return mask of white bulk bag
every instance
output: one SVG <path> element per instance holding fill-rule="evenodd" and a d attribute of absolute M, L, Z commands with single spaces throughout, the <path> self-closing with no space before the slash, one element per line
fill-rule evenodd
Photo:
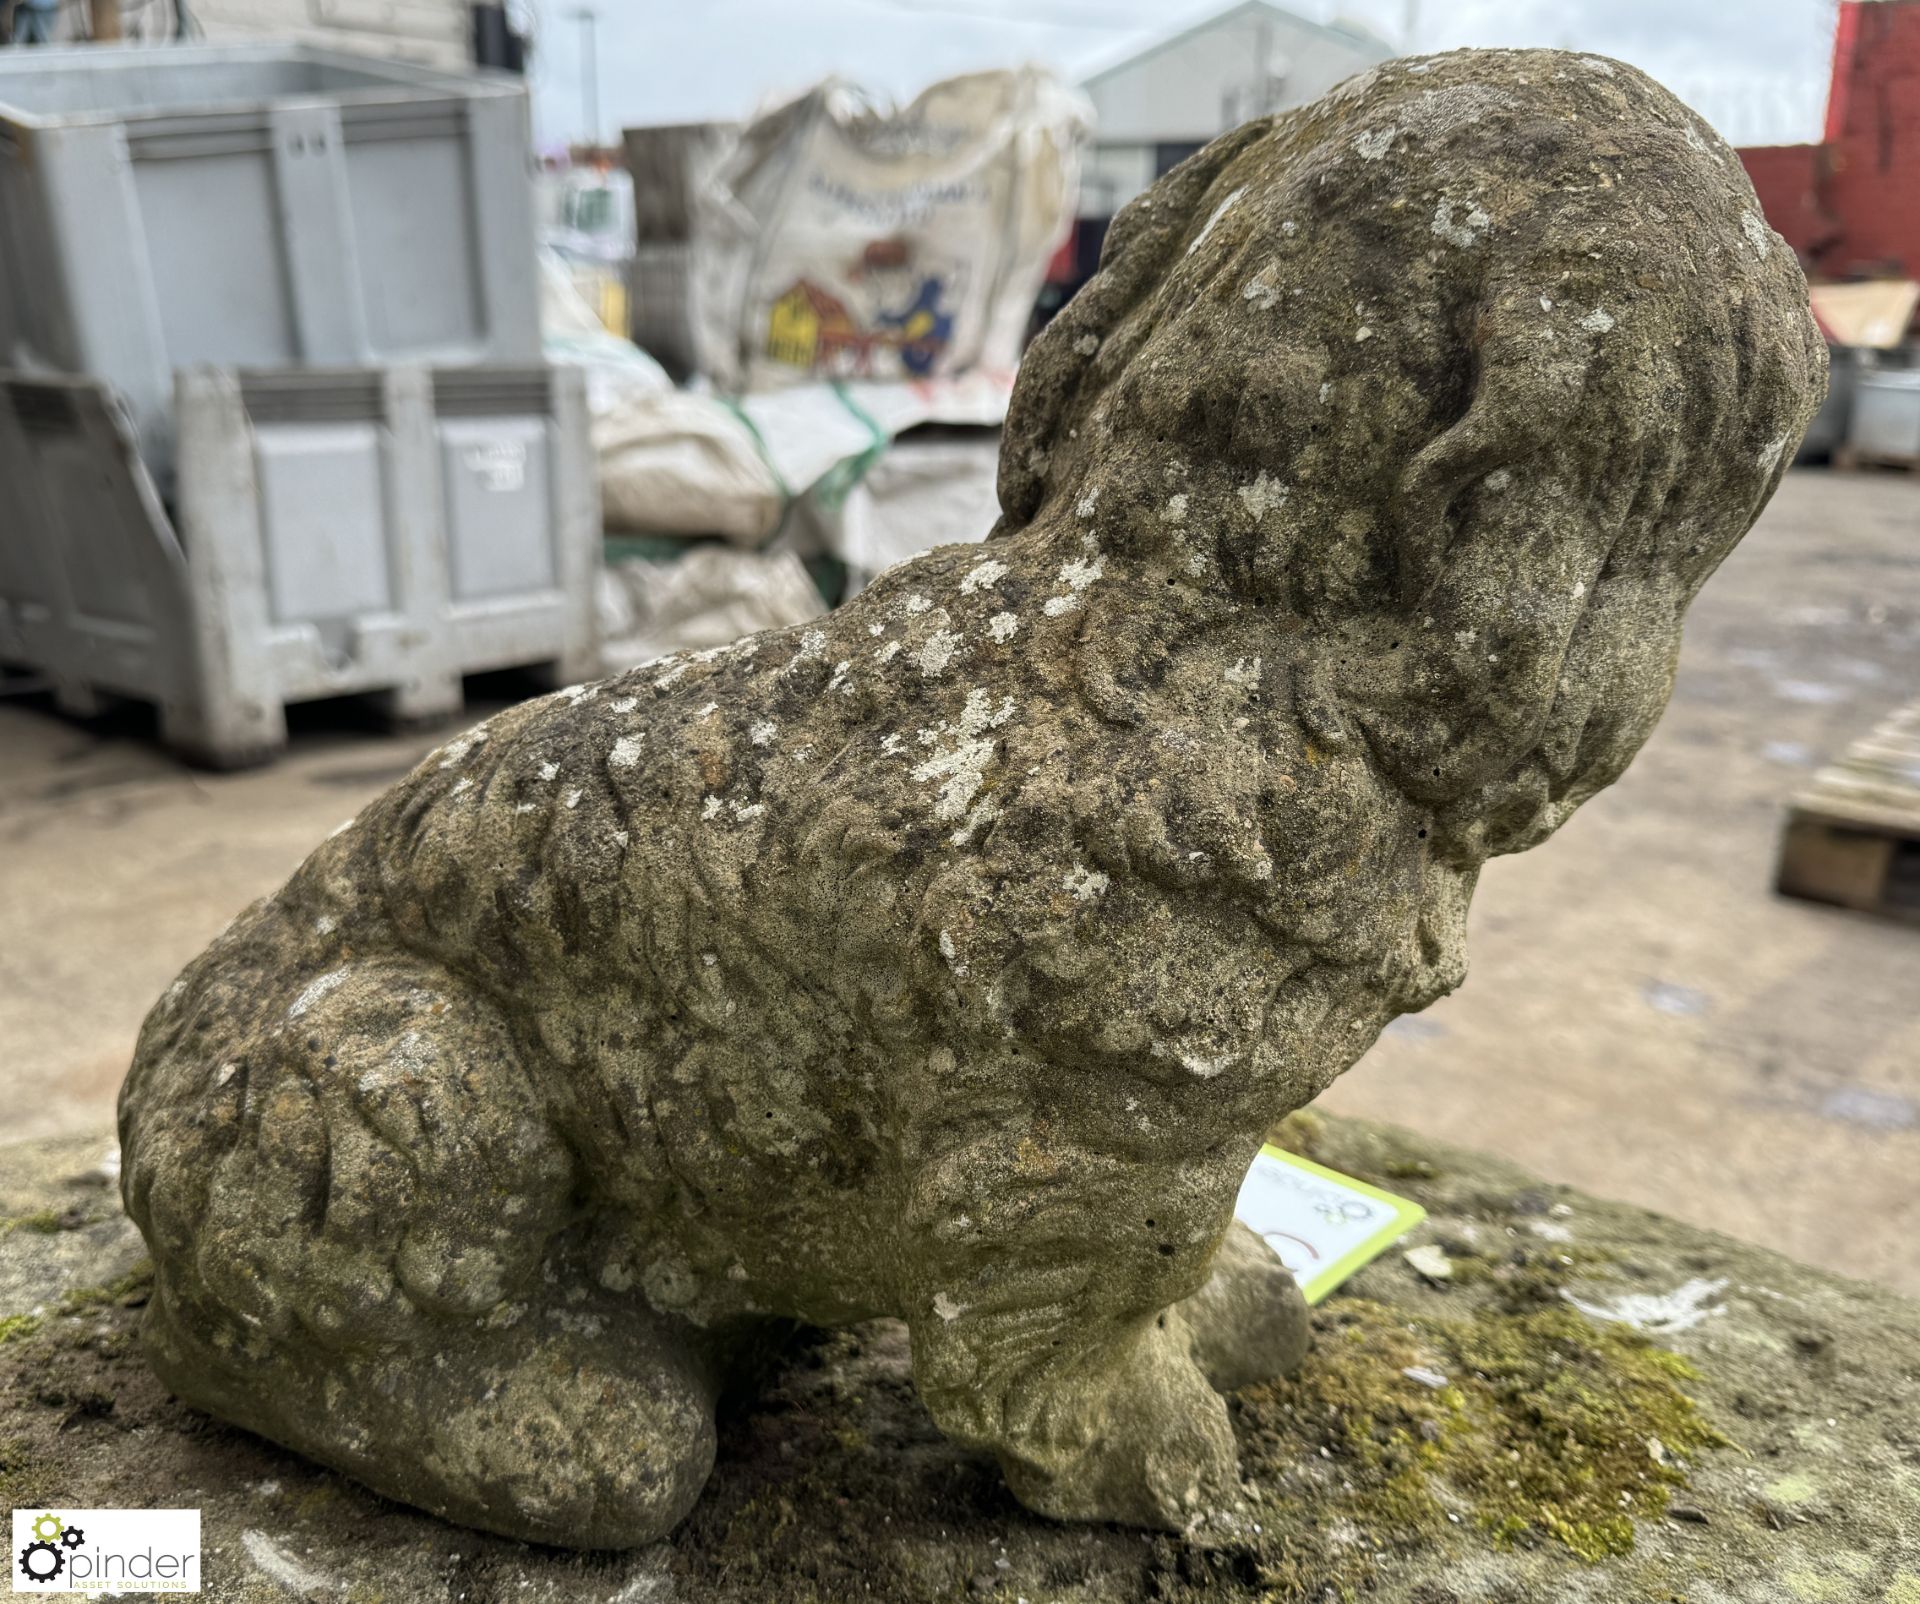
<path fill-rule="evenodd" d="M 954 77 L 929 87 L 903 109 L 882 108 L 847 83 L 834 79 L 750 123 L 695 196 L 689 281 L 693 341 L 701 369 L 724 391 L 737 393 L 820 379 L 915 380 L 985 367 L 1012 369 L 1049 258 L 1066 233 L 1075 205 L 1080 144 L 1092 116 L 1084 98 L 1042 69 L 1031 67 Z"/>

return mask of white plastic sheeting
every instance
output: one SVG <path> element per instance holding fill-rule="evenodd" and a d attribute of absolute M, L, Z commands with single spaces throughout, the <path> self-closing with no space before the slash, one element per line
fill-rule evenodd
<path fill-rule="evenodd" d="M 880 568 L 870 535 L 875 489 L 862 483 L 884 466 L 898 436 L 928 422 L 996 430 L 1004 419 L 1013 383 L 1011 371 L 986 369 L 911 384 L 815 382 L 727 401 L 703 391 L 676 389 L 660 365 L 632 343 L 607 333 L 575 290 L 563 264 L 549 255 L 542 260 L 542 321 L 548 360 L 584 369 L 605 524 L 609 533 L 687 537 L 718 536 L 743 547 L 762 548 L 789 526 L 798 504 L 827 549 L 866 573 Z M 993 466 L 977 443 L 969 452 L 939 451 L 884 468 L 879 484 L 913 487 L 915 499 L 948 528 L 959 508 L 941 508 L 925 493 L 928 476 L 943 462 L 964 476 L 966 521 L 984 511 L 979 527 L 926 539 L 919 546 L 982 535 L 995 516 L 981 495 L 992 484 Z"/>
<path fill-rule="evenodd" d="M 681 651 L 707 649 L 759 631 L 804 622 L 825 613 L 824 601 L 798 557 L 791 552 L 755 553 L 715 544 L 694 545 L 671 564 L 632 559 L 610 563 L 602 573 L 599 601 L 605 671 L 611 673 Z"/>
<path fill-rule="evenodd" d="M 591 425 L 599 464 L 605 525 L 610 532 L 675 536 L 715 535 L 755 549 L 769 543 L 785 529 L 798 501 L 829 528 L 840 528 L 839 508 L 887 458 L 897 436 L 923 423 L 973 425 L 995 430 L 1004 419 L 1011 388 L 1011 374 L 978 371 L 954 379 L 915 384 L 811 384 L 727 402 L 694 392 L 635 388 L 599 399 Z M 867 554 L 841 549 L 830 540 L 826 548 L 858 567 L 870 567 Z M 977 452 L 968 470 L 978 481 L 981 471 Z M 992 513 L 974 534 L 984 534 Z"/>
<path fill-rule="evenodd" d="M 998 431 L 973 430 L 901 439 L 859 480 L 836 510 L 808 507 L 824 546 L 848 564 L 851 585 L 859 587 L 888 568 L 934 546 L 983 540 L 999 516 L 996 485 L 999 444 Z"/>

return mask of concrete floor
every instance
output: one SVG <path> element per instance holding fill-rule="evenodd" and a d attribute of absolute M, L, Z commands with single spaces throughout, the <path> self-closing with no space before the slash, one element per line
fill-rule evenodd
<path fill-rule="evenodd" d="M 1548 1177 L 1667 1211 L 1827 1267 L 1920 1293 L 1920 929 L 1778 899 L 1769 890 L 1783 802 L 1809 772 L 1895 704 L 1920 694 L 1920 476 L 1794 473 L 1758 528 L 1706 589 L 1692 616 L 1674 705 L 1632 772 L 1537 852 L 1488 867 L 1472 920 L 1473 973 L 1461 993 L 1396 1026 L 1325 1102 L 1505 1155 Z M 94 730 L 59 719 L 34 699 L 0 703 L 0 1086 L 6 1135 L 26 1138 L 105 1127 L 142 1013 L 183 963 L 247 901 L 272 889 L 325 833 L 407 769 L 432 742 L 306 719 L 286 761 L 237 777 L 189 774 L 126 725 Z"/>

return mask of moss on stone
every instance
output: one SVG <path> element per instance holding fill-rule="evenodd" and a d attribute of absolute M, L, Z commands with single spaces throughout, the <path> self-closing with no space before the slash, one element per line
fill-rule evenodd
<path fill-rule="evenodd" d="M 1570 1281 L 1603 1279 L 1616 1274 L 1617 1256 L 1607 1251 L 1577 1244 L 1545 1244 L 1522 1239 L 1508 1244 L 1505 1252 L 1498 1255 L 1479 1252 L 1449 1252 L 1449 1284 L 1456 1288 L 1487 1287 L 1505 1313 L 1520 1314 L 1533 1310 L 1564 1307 L 1562 1291 Z"/>
<path fill-rule="evenodd" d="M 76 1224 L 61 1210 L 46 1209 L 0 1220 L 0 1236 L 9 1235 L 16 1231 L 28 1231 L 40 1234 L 55 1234 Z"/>
<path fill-rule="evenodd" d="M 150 1261 L 144 1261 L 124 1275 L 107 1284 L 73 1289 L 63 1297 L 57 1311 L 64 1316 L 109 1304 L 136 1307 L 146 1302 L 151 1290 L 153 1268 Z"/>
<path fill-rule="evenodd" d="M 1290 1113 L 1276 1124 L 1269 1133 L 1268 1140 L 1288 1151 L 1310 1159 L 1315 1157 L 1315 1150 L 1324 1136 L 1325 1122 L 1321 1116 L 1309 1109 L 1301 1109 Z"/>
<path fill-rule="evenodd" d="M 52 1480 L 53 1464 L 25 1439 L 16 1437 L 0 1441 L 0 1503 L 13 1507 L 44 1500 Z"/>
<path fill-rule="evenodd" d="M 150 1290 L 152 1275 L 151 1263 L 144 1261 L 133 1270 L 109 1283 L 73 1289 L 63 1294 L 50 1311 L 24 1312 L 0 1318 L 0 1345 L 21 1341 L 40 1331 L 52 1318 L 75 1315 L 107 1305 L 134 1307 L 145 1302 Z"/>
<path fill-rule="evenodd" d="M 1276 1480 L 1261 1525 L 1278 1533 L 1264 1579 L 1279 1600 L 1366 1587 L 1381 1553 L 1456 1548 L 1459 1527 L 1486 1533 L 1496 1546 L 1556 1544 L 1585 1563 L 1632 1550 L 1635 1520 L 1663 1514 L 1671 1489 L 1686 1482 L 1686 1458 L 1727 1442 L 1679 1387 L 1694 1374 L 1685 1361 L 1623 1328 L 1595 1325 L 1564 1307 L 1485 1308 L 1461 1318 L 1409 1314 L 1356 1298 L 1334 1306 L 1312 1355 L 1297 1376 L 1243 1393 L 1240 1405 L 1258 1451 L 1257 1477 Z M 1324 1469 L 1322 1497 L 1296 1497 L 1300 1465 Z"/>

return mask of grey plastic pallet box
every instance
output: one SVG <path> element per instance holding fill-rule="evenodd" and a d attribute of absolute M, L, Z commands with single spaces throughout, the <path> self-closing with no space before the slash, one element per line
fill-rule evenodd
<path fill-rule="evenodd" d="M 174 372 L 201 364 L 235 368 L 536 363 L 541 360 L 526 88 L 498 74 L 447 72 L 295 44 L 52 49 L 0 53 L 0 367 L 91 375 L 105 380 L 127 401 L 142 456 L 168 495 L 172 493 Z"/>
<path fill-rule="evenodd" d="M 462 709 L 462 674 L 508 667 L 534 667 L 555 687 L 592 677 L 599 666 L 594 594 L 601 526 L 581 371 L 563 368 L 238 373 L 198 367 L 181 373 L 178 523 L 169 520 L 134 449 L 128 415 L 98 380 L 0 374 L 0 661 L 46 675 L 64 709 L 87 714 L 108 694 L 155 703 L 166 741 L 194 759 L 225 768 L 270 758 L 286 741 L 285 704 L 348 693 L 376 693 L 399 718 L 441 717 Z"/>
<path fill-rule="evenodd" d="M 1882 369 L 1860 373 L 1857 381 L 1847 444 L 1852 452 L 1862 459 L 1920 467 L 1920 369 Z"/>

